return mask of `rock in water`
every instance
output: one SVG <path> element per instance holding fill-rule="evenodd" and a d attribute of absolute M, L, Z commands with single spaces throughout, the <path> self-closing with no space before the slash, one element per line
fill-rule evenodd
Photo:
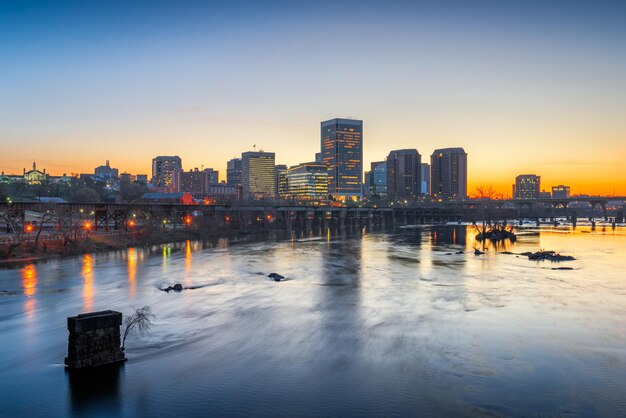
<path fill-rule="evenodd" d="M 475 249 L 474 254 L 476 255 L 480 255 L 485 254 L 484 252 L 477 249 Z"/>
<path fill-rule="evenodd" d="M 277 282 L 278 282 L 284 279 L 284 276 L 281 275 L 277 273 L 271 273 L 267 276 L 270 278 Z"/>
<path fill-rule="evenodd" d="M 181 284 L 175 284 L 172 289 L 172 290 L 177 291 L 182 291 L 183 289 L 183 288 Z"/>

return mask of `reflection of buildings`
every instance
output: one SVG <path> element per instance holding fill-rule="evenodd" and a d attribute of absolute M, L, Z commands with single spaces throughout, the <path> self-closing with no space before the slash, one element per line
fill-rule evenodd
<path fill-rule="evenodd" d="M 459 147 L 455 148 L 436 149 L 431 156 L 431 195 L 445 199 L 465 199 L 467 196 L 467 154 L 463 148 Z"/>
<path fill-rule="evenodd" d="M 525 174 L 523 175 L 518 175 L 513 186 L 513 197 L 516 199 L 536 199 L 540 197 L 540 176 L 532 174 Z"/>
<path fill-rule="evenodd" d="M 329 175 L 329 194 L 340 200 L 354 200 L 362 197 L 363 153 L 363 124 L 362 120 L 342 119 L 337 119 L 321 122 L 321 146 L 322 162 L 328 167 Z"/>
<path fill-rule="evenodd" d="M 458 245 L 465 246 L 467 241 L 467 225 L 460 225 L 456 226 L 435 227 L 431 231 L 432 242 L 436 245 Z"/>
<path fill-rule="evenodd" d="M 403 149 L 401 150 L 395 150 L 390 152 L 387 158 L 387 196 L 392 199 L 407 199 L 414 198 L 421 194 L 421 156 L 416 149 Z"/>
<path fill-rule="evenodd" d="M 85 312 L 91 312 L 93 309 L 94 285 L 93 282 L 93 259 L 91 255 L 85 254 L 83 257 L 83 263 L 82 274 L 84 282 L 83 285 L 83 304 Z"/>

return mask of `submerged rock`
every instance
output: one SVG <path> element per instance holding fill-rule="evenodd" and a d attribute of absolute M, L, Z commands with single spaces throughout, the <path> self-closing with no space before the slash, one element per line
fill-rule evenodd
<path fill-rule="evenodd" d="M 474 255 L 481 255 L 486 253 L 477 249 L 474 250 Z"/>
<path fill-rule="evenodd" d="M 527 255 L 529 260 L 534 260 L 539 261 L 543 260 L 556 261 L 568 261 L 575 260 L 574 256 L 562 255 L 557 253 L 553 251 L 540 251 L 533 253 L 524 253 L 521 255 Z"/>
<path fill-rule="evenodd" d="M 285 279 L 285 277 L 277 273 L 271 273 L 267 276 L 270 278 L 277 282 L 278 282 Z"/>
<path fill-rule="evenodd" d="M 571 267 L 553 267 L 552 270 L 573 270 L 573 268 Z"/>
<path fill-rule="evenodd" d="M 167 292 L 174 291 L 179 292 L 183 290 L 183 286 L 180 284 L 178 283 L 173 286 L 169 286 L 166 288 L 161 288 L 160 290 Z"/>

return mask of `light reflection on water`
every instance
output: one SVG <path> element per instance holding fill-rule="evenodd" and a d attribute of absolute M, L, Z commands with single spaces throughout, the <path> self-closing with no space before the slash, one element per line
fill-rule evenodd
<path fill-rule="evenodd" d="M 0 334 L 0 390 L 5 393 L 0 416 L 70 415 L 159 416 L 259 416 L 407 416 L 619 416 L 626 406 L 626 335 L 622 321 L 626 314 L 626 284 L 622 273 L 626 239 L 623 230 L 521 229 L 515 244 L 488 245 L 486 255 L 473 255 L 475 230 L 460 226 L 407 228 L 388 233 L 360 230 L 356 235 L 320 230 L 321 236 L 287 236 L 285 240 L 233 244 L 224 239 L 206 242 L 187 242 L 90 255 L 0 271 Z M 66 317 L 86 311 L 112 309 L 126 312 L 143 305 L 150 305 L 158 318 L 152 334 L 127 341 L 128 363 L 101 388 L 85 392 L 85 380 L 69 379 L 60 365 L 67 349 Z M 564 264 L 534 261 L 500 252 L 536 251 L 541 248 L 575 255 L 578 260 Z M 178 282 L 195 289 L 166 293 L 158 289 Z M 288 278 L 280 284 L 266 278 L 273 271 Z M 565 264 L 574 270 L 552 270 Z M 28 336 L 21 328 L 28 324 Z"/>

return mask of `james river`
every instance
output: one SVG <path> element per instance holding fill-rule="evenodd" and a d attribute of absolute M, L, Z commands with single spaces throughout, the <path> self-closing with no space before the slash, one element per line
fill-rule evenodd
<path fill-rule="evenodd" d="M 522 229 L 517 243 L 477 256 L 472 253 L 474 231 L 464 226 L 396 229 L 392 232 L 363 232 L 353 235 L 280 240 L 275 237 L 246 242 L 191 242 L 83 256 L 0 270 L 0 417 L 332 416 L 401 416 L 626 417 L 626 229 L 605 227 L 592 231 L 588 228 Z M 82 312 L 111 309 L 125 313 L 148 304 L 158 317 L 150 335 L 129 337 L 126 350 L 129 360 L 117 372 L 101 376 L 96 386 L 74 378 L 64 369 L 63 359 L 67 352 L 66 318 Z M 577 257 L 576 261 L 558 263 L 529 261 L 526 257 L 500 253 L 532 251 L 552 250 Z M 167 293 L 158 288 L 176 283 L 199 288 Z M 265 276 L 274 271 L 289 279 L 276 284 Z M 553 270 L 564 265 L 574 270 Z"/>

